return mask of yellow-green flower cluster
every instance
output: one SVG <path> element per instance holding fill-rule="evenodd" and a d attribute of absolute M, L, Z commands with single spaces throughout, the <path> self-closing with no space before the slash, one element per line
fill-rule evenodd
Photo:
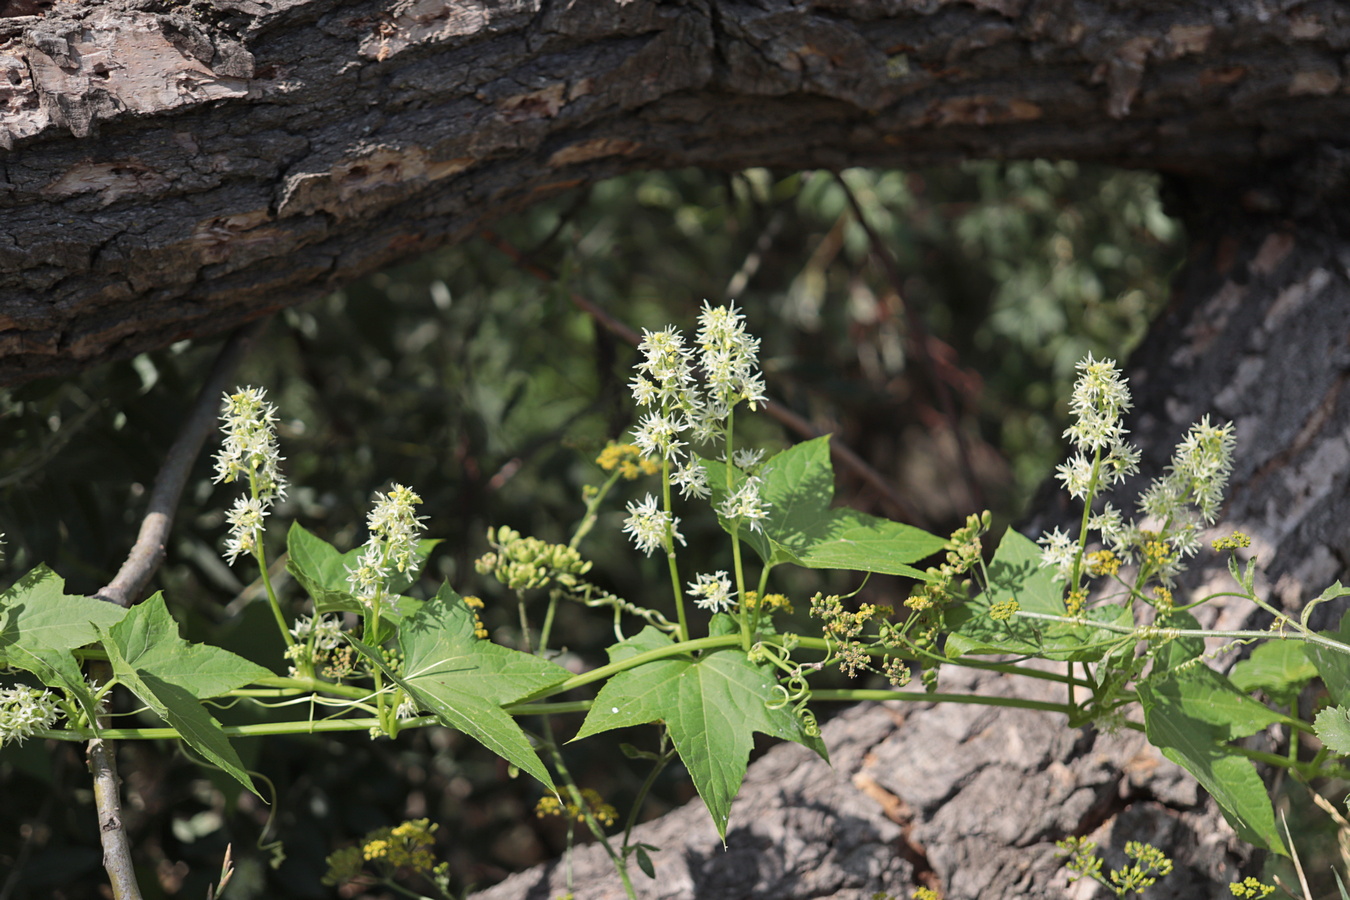
<path fill-rule="evenodd" d="M 745 598 L 745 607 L 750 610 L 762 608 L 767 610 L 781 612 L 791 615 L 794 610 L 790 601 L 785 595 L 777 593 L 768 593 L 761 600 L 757 591 L 747 590 Z"/>
<path fill-rule="evenodd" d="M 996 621 L 1007 621 L 1011 620 L 1020 608 L 1019 602 L 1015 599 L 1009 599 L 992 604 L 989 609 L 989 614 L 990 618 Z"/>
<path fill-rule="evenodd" d="M 618 812 L 612 805 L 607 803 L 595 789 L 587 788 L 580 791 L 585 809 L 570 800 L 564 805 L 556 796 L 550 795 L 541 798 L 536 804 L 535 811 L 537 818 L 543 818 L 553 815 L 563 815 L 565 810 L 566 816 L 580 823 L 588 815 L 606 827 L 612 826 L 618 819 Z"/>
<path fill-rule="evenodd" d="M 521 591 L 542 588 L 555 583 L 567 588 L 575 588 L 580 582 L 580 577 L 590 570 L 591 563 L 583 559 L 576 550 L 565 545 L 549 543 L 533 537 L 522 537 L 519 532 L 505 526 L 488 530 L 488 541 L 495 549 L 476 560 L 475 569 L 481 574 L 489 574 L 510 590 Z"/>
<path fill-rule="evenodd" d="M 1218 551 L 1233 550 L 1250 547 L 1251 545 L 1251 537 L 1242 532 L 1235 532 L 1228 536 L 1218 538 L 1213 541 L 1213 548 Z"/>
<path fill-rule="evenodd" d="M 642 475 L 654 475 L 660 471 L 660 465 L 655 461 L 643 457 L 638 447 L 632 444 L 622 444 L 611 440 L 596 459 L 596 463 L 606 472 L 618 471 L 625 480 L 635 480 Z"/>
<path fill-rule="evenodd" d="M 857 611 L 850 611 L 844 608 L 841 596 L 818 593 L 811 600 L 811 615 L 824 620 L 823 631 L 827 637 L 843 641 L 852 640 L 861 634 L 866 624 L 874 618 L 881 619 L 890 615 L 893 611 L 889 606 L 866 603 L 861 604 Z"/>
<path fill-rule="evenodd" d="M 382 877 L 387 879 L 397 872 L 402 871 L 420 875 L 440 884 L 448 884 L 448 863 L 436 863 L 434 850 L 436 825 L 424 818 L 406 821 L 396 826 L 377 829 L 366 834 L 358 845 L 341 849 L 327 856 L 328 871 L 322 880 L 325 885 L 339 885 L 355 880 L 363 874 L 365 864 L 372 864 Z"/>
<path fill-rule="evenodd" d="M 1096 577 L 1106 576 L 1108 577 L 1117 575 L 1121 566 L 1121 560 L 1110 550 L 1097 550 L 1086 555 L 1089 576 Z"/>
<path fill-rule="evenodd" d="M 473 611 L 474 617 L 474 632 L 476 638 L 483 639 L 489 638 L 489 633 L 481 619 L 478 611 L 485 607 L 484 601 L 475 596 L 464 596 L 462 601 Z"/>
<path fill-rule="evenodd" d="M 966 599 L 969 585 L 962 577 L 980 560 L 982 551 L 982 536 L 991 526 L 991 513 L 985 510 L 982 514 L 968 516 L 965 525 L 952 533 L 945 545 L 945 559 L 941 565 L 927 569 L 925 581 L 914 588 L 905 602 L 906 607 L 916 612 L 941 609 Z"/>
<path fill-rule="evenodd" d="M 1265 884 L 1250 876 L 1242 881 L 1231 883 L 1229 888 L 1234 897 L 1244 900 L 1263 900 L 1275 892 L 1275 886 Z"/>

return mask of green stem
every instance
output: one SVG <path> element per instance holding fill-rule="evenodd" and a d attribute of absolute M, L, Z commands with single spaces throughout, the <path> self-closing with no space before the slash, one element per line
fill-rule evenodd
<path fill-rule="evenodd" d="M 741 549 L 741 543 L 739 539 L 739 519 L 732 526 L 732 543 L 734 567 L 737 586 L 737 594 L 740 599 L 738 620 L 740 625 L 742 649 L 748 652 L 751 645 L 751 633 L 749 617 L 749 611 L 746 606 L 743 567 Z"/>
<path fill-rule="evenodd" d="M 545 734 L 544 743 L 553 759 L 556 768 L 572 801 L 588 828 L 610 858 L 623 883 L 627 896 L 632 900 L 636 900 L 637 896 L 627 872 L 627 861 L 625 856 L 615 851 L 603 829 L 590 810 L 589 806 L 575 782 L 555 741 L 550 720 L 545 716 L 542 721 Z"/>
<path fill-rule="evenodd" d="M 364 717 L 307 721 L 260 723 L 232 726 L 220 726 L 223 734 L 232 737 L 253 737 L 355 731 L 368 731 L 373 727 L 382 727 L 379 718 Z M 181 738 L 179 732 L 171 727 L 143 727 L 139 728 L 107 728 L 99 730 L 101 738 L 113 740 L 169 740 Z M 93 736 L 92 731 L 46 730 L 33 733 L 37 737 L 69 741 L 87 741 Z M 424 716 L 401 723 L 405 727 L 427 727 L 441 724 L 435 717 Z"/>
<path fill-rule="evenodd" d="M 553 589 L 549 596 L 549 601 L 543 625 L 540 632 L 539 653 L 543 654 L 547 648 L 550 640 L 552 627 L 559 598 L 559 591 Z"/>
<path fill-rule="evenodd" d="M 646 799 L 659 775 L 676 754 L 673 749 L 666 749 L 657 759 L 635 798 L 628 817 L 625 828 L 622 847 L 626 858 L 630 843 L 631 835 Z M 666 742 L 663 736 L 662 744 Z"/>
<path fill-rule="evenodd" d="M 1082 571 L 1082 563 L 1085 553 L 1088 534 L 1088 525 L 1100 473 L 1101 461 L 1101 451 L 1099 447 L 1094 452 L 1094 459 L 1088 487 L 1085 493 L 1084 507 L 1080 522 L 1080 530 L 1078 538 L 1078 547 L 1075 557 L 1070 582 L 1070 590 L 1079 590 Z"/>
<path fill-rule="evenodd" d="M 1112 623 L 1087 621 L 1080 618 L 1073 618 L 1049 614 L 1019 610 L 1014 614 L 1019 617 L 1089 627 L 1120 634 L 1131 635 L 1143 640 L 1184 637 L 1250 639 L 1295 640 L 1315 644 L 1341 653 L 1350 654 L 1350 646 L 1324 637 L 1314 632 L 1285 634 L 1266 630 L 1233 630 L 1185 629 L 1150 626 L 1135 627 L 1116 625 Z"/>
<path fill-rule="evenodd" d="M 739 533 L 741 522 L 738 518 L 730 523 L 733 557 L 733 565 L 736 582 L 737 595 L 740 600 L 737 617 L 740 625 L 742 649 L 748 652 L 751 645 L 751 636 L 750 615 L 746 602 L 744 570 Z M 729 498 L 735 492 L 734 433 L 734 403 L 728 413 L 725 435 L 724 464 L 726 493 Z"/>
<path fill-rule="evenodd" d="M 677 614 L 678 628 L 677 636 L 680 642 L 688 642 L 689 634 L 682 589 L 674 547 L 672 497 L 670 477 L 670 464 L 668 459 L 662 458 L 662 477 L 663 509 L 671 519 L 672 525 L 664 540 L 664 544 Z"/>
<path fill-rule="evenodd" d="M 260 569 L 260 574 L 266 593 L 270 607 L 288 650 L 295 647 L 296 643 L 283 614 L 270 577 L 263 542 L 263 529 L 259 528 L 255 530 L 253 555 Z M 250 492 L 253 499 L 260 502 L 256 470 L 250 467 L 249 477 L 250 483 Z"/>
<path fill-rule="evenodd" d="M 569 549 L 575 550 L 597 522 L 600 507 L 605 497 L 621 477 L 621 473 L 616 469 L 598 489 L 594 495 L 586 503 L 586 509 L 585 513 L 568 545 Z"/>

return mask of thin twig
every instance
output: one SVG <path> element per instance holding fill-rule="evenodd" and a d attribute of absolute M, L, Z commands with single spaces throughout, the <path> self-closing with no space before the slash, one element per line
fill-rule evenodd
<path fill-rule="evenodd" d="M 221 397 L 240 362 L 263 331 L 268 320 L 263 319 L 242 327 L 231 336 L 222 348 L 176 440 L 169 450 L 153 487 L 137 539 L 121 568 L 112 581 L 94 596 L 127 608 L 137 599 L 163 559 L 167 541 L 181 494 L 206 438 L 215 429 Z"/>
<path fill-rule="evenodd" d="M 899 520 L 921 527 L 928 525 L 925 518 L 878 472 L 847 446 L 838 440 L 830 440 L 831 456 L 873 488 L 890 507 L 892 515 Z M 591 316 L 597 323 L 625 342 L 636 347 L 642 339 L 636 331 L 592 301 L 573 291 L 569 291 L 569 297 L 574 306 Z M 522 270 L 545 282 L 555 283 L 558 277 L 547 268 L 530 260 L 510 243 L 490 229 L 485 229 L 478 236 L 510 258 Z M 762 405 L 766 412 L 786 428 L 809 440 L 822 434 L 807 421 L 778 402 L 770 400 Z"/>
<path fill-rule="evenodd" d="M 937 370 L 937 365 L 929 349 L 929 336 L 922 319 L 912 307 L 903 288 L 903 280 L 893 257 L 871 225 L 854 193 L 840 173 L 835 172 L 835 177 L 847 197 L 856 219 L 867 235 L 873 254 L 880 263 L 903 309 L 915 358 L 929 378 L 944 416 L 956 442 L 960 461 L 973 508 L 978 511 L 986 506 L 983 491 L 975 474 L 967 443 L 961 428 L 946 379 Z"/>
<path fill-rule="evenodd" d="M 223 346 L 156 479 L 137 540 L 115 578 L 94 596 L 127 608 L 138 597 L 164 557 L 164 548 L 181 493 L 203 444 L 215 424 L 220 396 L 241 360 L 265 328 L 266 319 L 240 328 Z M 88 742 L 87 757 L 92 777 L 105 869 L 109 877 L 114 900 L 141 900 L 132 859 L 130 843 L 121 819 L 120 784 L 113 743 L 98 736 Z"/>

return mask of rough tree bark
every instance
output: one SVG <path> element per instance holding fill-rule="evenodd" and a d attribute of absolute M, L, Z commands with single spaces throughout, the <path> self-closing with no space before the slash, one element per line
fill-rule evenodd
<path fill-rule="evenodd" d="M 1225 521 L 1254 535 L 1272 596 L 1292 609 L 1340 574 L 1350 549 L 1346 494 L 1350 401 L 1342 390 L 1350 354 L 1350 250 L 1342 217 L 1350 110 L 1343 56 L 1350 43 L 1350 15 L 1339 2 L 1031 0 L 872 2 L 507 2 L 280 0 L 58 2 L 42 15 L 0 18 L 0 207 L 0 382 L 60 373 L 190 336 L 203 336 L 325 291 L 373 268 L 471 233 L 487 219 L 555 192 L 637 167 L 909 165 L 979 157 L 1064 157 L 1154 168 L 1169 173 L 1175 210 L 1186 218 L 1194 246 L 1171 308 L 1134 360 L 1135 430 L 1155 472 L 1186 425 L 1206 412 L 1238 422 L 1238 462 Z M 1181 864 L 1169 896 L 1216 897 L 1249 860 L 1195 786 L 1134 737 L 1074 732 L 1032 713 L 900 704 L 849 711 L 826 728 L 837 765 L 825 770 L 793 747 L 777 748 L 753 767 L 724 852 L 697 804 L 648 827 L 659 871 L 648 897 L 867 897 L 929 883 L 956 898 L 1069 896 L 1050 854 L 1054 838 L 1095 828 L 1109 847 L 1137 838 L 1169 847 Z M 485 897 L 549 897 L 560 892 L 560 865 L 517 876 Z M 614 886 L 584 850 L 576 863 L 586 897 L 610 896 Z"/>
<path fill-rule="evenodd" d="M 215 331 L 319 294 L 371 269 L 469 234 L 486 219 L 566 188 L 639 167 L 836 167 L 1038 156 L 1099 160 L 1201 176 L 1284 158 L 1318 144 L 1350 139 L 1350 99 L 1343 88 L 1342 55 L 1350 42 L 1350 16 L 1337 1 L 1238 0 L 1147 3 L 1107 0 L 825 0 L 817 3 L 620 0 L 84 0 L 24 1 L 4 9 L 45 14 L 0 18 L 0 209 L 0 382 L 22 381 Z"/>

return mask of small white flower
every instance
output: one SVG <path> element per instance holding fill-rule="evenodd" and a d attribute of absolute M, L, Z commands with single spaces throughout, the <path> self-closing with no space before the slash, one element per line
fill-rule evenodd
<path fill-rule="evenodd" d="M 1193 503 L 1206 523 L 1211 524 L 1215 521 L 1231 469 L 1235 439 L 1231 422 L 1220 426 L 1212 426 L 1207 415 L 1200 422 L 1193 425 L 1173 455 L 1170 474 L 1185 483 Z"/>
<path fill-rule="evenodd" d="M 719 514 L 725 519 L 746 521 L 753 532 L 761 530 L 761 521 L 767 517 L 771 505 L 760 498 L 761 479 L 750 475 L 734 493 L 725 498 L 718 508 Z"/>
<path fill-rule="evenodd" d="M 418 717 L 419 710 L 417 704 L 412 698 L 405 695 L 399 704 L 396 710 L 396 718 L 400 721 L 404 721 Z"/>
<path fill-rule="evenodd" d="M 694 497 L 700 499 L 704 499 L 710 496 L 711 492 L 708 482 L 707 471 L 697 459 L 691 457 L 680 464 L 671 476 L 671 483 L 680 489 L 682 497 Z"/>
<path fill-rule="evenodd" d="M 720 570 L 711 574 L 698 574 L 696 580 L 688 584 L 688 593 L 695 598 L 695 603 L 698 607 L 715 612 L 728 610 L 733 606 L 735 594 L 730 580 L 726 571 Z"/>
<path fill-rule="evenodd" d="M 1098 532 L 1103 540 L 1115 548 L 1124 540 L 1128 540 L 1130 530 L 1124 521 L 1121 513 L 1108 501 L 1104 505 L 1101 511 L 1091 516 L 1088 523 L 1089 530 Z"/>
<path fill-rule="evenodd" d="M 1051 532 L 1043 534 L 1038 541 L 1042 548 L 1040 567 L 1054 567 L 1061 576 L 1067 576 L 1071 573 L 1078 549 L 1077 545 L 1068 534 L 1062 531 L 1057 527 Z"/>
<path fill-rule="evenodd" d="M 251 482 L 253 497 L 238 500 L 227 516 L 233 528 L 226 541 L 225 558 L 232 564 L 239 555 L 254 552 L 263 529 L 263 518 L 272 505 L 286 496 L 286 482 L 278 467 L 281 460 L 275 430 L 277 418 L 275 407 L 265 401 L 265 391 L 260 388 L 241 388 L 223 399 L 221 417 L 224 439 L 215 460 L 215 483 L 242 481 Z"/>
<path fill-rule="evenodd" d="M 1063 484 L 1065 488 L 1072 497 L 1081 499 L 1086 497 L 1090 485 L 1092 470 L 1092 463 L 1083 453 L 1079 452 L 1056 468 L 1056 476 Z"/>
<path fill-rule="evenodd" d="M 652 459 L 663 458 L 672 461 L 678 460 L 681 448 L 687 445 L 678 438 L 684 426 L 678 417 L 674 417 L 655 412 L 646 415 L 633 433 L 634 443 L 644 457 Z"/>
<path fill-rule="evenodd" d="M 654 550 L 667 546 L 667 541 L 679 541 L 682 545 L 686 542 L 678 530 L 679 519 L 658 507 L 658 499 L 649 493 L 642 501 L 627 503 L 628 516 L 623 530 L 630 535 L 638 548 L 648 555 Z"/>
<path fill-rule="evenodd" d="M 385 561 L 383 549 L 378 543 L 368 544 L 353 567 L 346 567 L 348 583 L 354 596 L 370 604 L 383 588 L 391 574 L 390 570 Z"/>
<path fill-rule="evenodd" d="M 425 518 L 415 515 L 416 506 L 422 502 L 419 495 L 403 485 L 395 484 L 388 494 L 376 493 L 373 507 L 367 518 L 370 536 L 354 567 L 347 567 L 348 582 L 354 595 L 369 604 L 383 592 L 394 571 L 410 574 L 415 573 L 420 563 L 417 552 L 420 532 L 425 529 Z"/>
<path fill-rule="evenodd" d="M 708 415 L 719 420 L 725 418 L 732 405 L 741 399 L 749 400 L 752 406 L 764 400 L 762 376 L 757 372 L 759 339 L 746 334 L 743 317 L 732 304 L 716 309 L 705 301 L 699 318 L 700 328 L 697 337 L 699 348 L 699 363 L 706 381 L 709 406 L 714 408 Z"/>
<path fill-rule="evenodd" d="M 761 448 L 757 449 L 745 449 L 733 451 L 733 459 L 735 466 L 743 470 L 749 470 L 758 466 L 764 455 L 764 450 Z"/>
<path fill-rule="evenodd" d="M 234 506 L 226 513 L 226 518 L 232 528 L 226 540 L 225 559 L 232 564 L 239 555 L 252 553 L 256 550 L 259 538 L 264 527 L 264 517 L 269 513 L 260 500 L 250 497 L 240 497 L 235 500 Z"/>
<path fill-rule="evenodd" d="M 408 487 L 395 483 L 388 495 L 376 493 L 374 506 L 368 515 L 367 524 L 373 540 L 377 538 L 387 547 L 385 558 L 400 572 L 415 572 L 418 565 L 417 550 L 420 532 L 426 529 L 424 523 L 426 517 L 415 516 L 416 506 L 422 503 L 422 498 Z"/>
<path fill-rule="evenodd" d="M 307 643 L 311 632 L 314 634 L 314 649 L 320 651 L 329 651 L 337 648 L 342 642 L 342 624 L 338 616 L 325 614 L 316 616 L 299 616 L 290 631 L 298 644 Z"/>

